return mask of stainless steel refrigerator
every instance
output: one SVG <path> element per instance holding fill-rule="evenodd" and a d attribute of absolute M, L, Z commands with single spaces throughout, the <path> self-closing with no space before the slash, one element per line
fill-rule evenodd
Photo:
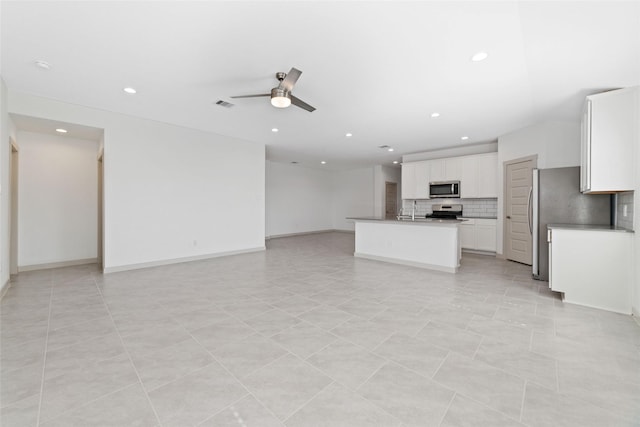
<path fill-rule="evenodd" d="M 580 167 L 567 167 L 565 168 L 539 169 L 533 169 L 532 208 L 530 214 L 532 218 L 533 261 L 532 270 L 534 279 L 549 281 L 549 270 L 547 228 L 547 224 L 589 224 L 606 225 L 610 224 L 611 216 L 610 195 L 584 195 L 579 191 L 580 181 Z"/>

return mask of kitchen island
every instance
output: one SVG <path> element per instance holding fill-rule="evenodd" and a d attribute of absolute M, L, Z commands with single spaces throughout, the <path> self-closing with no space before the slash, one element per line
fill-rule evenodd
<path fill-rule="evenodd" d="M 364 258 L 430 269 L 452 273 L 456 273 L 460 265 L 461 252 L 459 234 L 459 226 L 464 220 L 440 220 L 434 219 L 398 220 L 389 220 L 372 217 L 361 217 L 359 218 L 346 218 L 355 222 L 355 249 L 354 256 Z"/>

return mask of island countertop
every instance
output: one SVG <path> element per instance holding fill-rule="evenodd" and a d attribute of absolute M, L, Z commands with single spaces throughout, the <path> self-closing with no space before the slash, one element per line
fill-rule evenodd
<path fill-rule="evenodd" d="M 453 226 L 458 225 L 466 221 L 465 219 L 447 220 L 428 218 L 421 217 L 414 220 L 408 219 L 404 219 L 400 220 L 396 219 L 387 219 L 379 217 L 372 216 L 370 217 L 346 217 L 347 220 L 370 222 L 385 223 L 395 224 L 416 225 L 438 225 Z"/>

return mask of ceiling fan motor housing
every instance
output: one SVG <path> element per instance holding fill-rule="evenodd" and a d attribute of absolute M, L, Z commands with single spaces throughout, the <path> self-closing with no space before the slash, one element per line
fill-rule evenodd
<path fill-rule="evenodd" d="M 277 87 L 272 89 L 271 90 L 271 101 L 272 105 L 278 108 L 288 108 L 291 104 L 290 92 L 282 88 Z"/>

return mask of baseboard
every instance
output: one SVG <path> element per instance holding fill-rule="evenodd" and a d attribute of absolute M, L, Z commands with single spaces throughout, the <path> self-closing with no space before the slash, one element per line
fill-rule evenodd
<path fill-rule="evenodd" d="M 403 265 L 427 269 L 432 270 L 440 271 L 450 273 L 457 273 L 458 268 L 452 268 L 448 267 L 429 264 L 392 258 L 380 256 L 372 255 L 355 252 L 353 257 L 385 262 Z"/>
<path fill-rule="evenodd" d="M 640 324 L 640 312 L 634 307 L 632 307 L 631 312 L 632 312 L 631 314 L 634 319 L 639 326 Z"/>
<path fill-rule="evenodd" d="M 11 286 L 11 283 L 9 277 L 4 283 L 0 289 L 0 301 L 5 296 Z"/>
<path fill-rule="evenodd" d="M 464 253 L 468 253 L 472 254 L 490 256 L 497 257 L 497 255 L 495 252 L 478 250 L 468 249 L 462 249 L 463 254 Z"/>
<path fill-rule="evenodd" d="M 265 246 L 260 246 L 262 247 L 251 248 L 233 251 L 217 252 L 217 253 L 186 257 L 164 260 L 141 263 L 109 267 L 103 268 L 103 273 L 106 274 L 125 271 L 141 269 L 161 266 L 189 262 L 234 255 L 256 252 L 267 250 Z"/>
<path fill-rule="evenodd" d="M 323 230 L 319 230 L 302 232 L 271 235 L 265 237 L 265 241 L 266 240 L 281 238 L 292 237 L 308 235 L 337 232 L 354 234 L 356 232 L 351 230 L 329 229 L 325 229 Z"/>
<path fill-rule="evenodd" d="M 91 258 L 87 259 L 83 259 L 50 263 L 39 264 L 23 266 L 18 266 L 18 273 L 23 272 L 56 268 L 74 266 L 90 264 L 94 264 L 98 262 L 97 258 Z"/>
<path fill-rule="evenodd" d="M 496 253 L 495 255 L 497 259 L 506 260 L 507 260 L 506 256 L 504 254 Z"/>

